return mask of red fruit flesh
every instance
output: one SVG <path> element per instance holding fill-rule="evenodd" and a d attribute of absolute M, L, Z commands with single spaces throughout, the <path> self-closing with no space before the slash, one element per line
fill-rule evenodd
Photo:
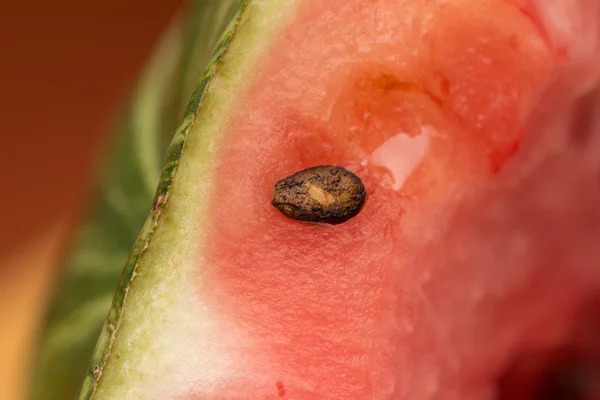
<path fill-rule="evenodd" d="M 597 275 L 582 286 L 584 274 L 593 275 L 586 261 L 600 255 L 590 242 L 579 243 L 582 219 L 598 222 L 598 194 L 588 187 L 588 176 L 572 169 L 566 158 L 521 177 L 518 157 L 505 164 L 519 146 L 524 132 L 523 115 L 557 60 L 539 30 L 521 9 L 501 0 L 420 1 L 319 1 L 305 1 L 297 16 L 276 41 L 233 119 L 220 151 L 202 275 L 202 288 L 197 295 L 243 336 L 226 347 L 232 362 L 230 377 L 214 391 L 191 393 L 190 399 L 494 399 L 512 390 L 510 374 L 504 371 L 521 351 L 551 348 L 568 340 L 577 309 L 585 305 L 597 288 Z M 282 217 L 269 203 L 274 182 L 299 170 L 323 164 L 343 165 L 359 174 L 367 190 L 367 202 L 357 217 L 337 226 L 308 225 Z M 558 190 L 549 173 L 570 183 L 567 191 Z M 571 262 L 581 266 L 573 276 L 562 266 Z M 572 251 L 575 245 L 586 258 L 581 259 Z M 599 235 L 595 224 L 588 233 Z"/>

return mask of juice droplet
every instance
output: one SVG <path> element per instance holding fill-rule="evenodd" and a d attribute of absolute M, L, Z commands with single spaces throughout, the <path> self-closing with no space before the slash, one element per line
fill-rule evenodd
<path fill-rule="evenodd" d="M 437 133 L 433 127 L 424 127 L 421 134 L 416 136 L 411 136 L 405 133 L 399 133 L 389 138 L 376 149 L 369 158 L 368 163 L 382 167 L 388 170 L 393 179 L 392 189 L 397 191 L 401 189 L 407 179 L 421 163 L 427 155 L 431 144 L 432 137 Z"/>

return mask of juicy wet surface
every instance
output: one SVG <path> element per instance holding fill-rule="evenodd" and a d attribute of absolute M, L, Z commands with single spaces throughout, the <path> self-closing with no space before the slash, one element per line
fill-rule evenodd
<path fill-rule="evenodd" d="M 428 1 L 312 1 L 302 5 L 298 17 L 273 45 L 228 132 L 222 145 L 203 266 L 199 300 L 236 327 L 237 339 L 224 347 L 232 361 L 230 377 L 209 391 L 190 393 L 193 399 L 494 399 L 494 378 L 502 372 L 506 354 L 518 348 L 518 338 L 552 344 L 564 339 L 572 309 L 580 303 L 568 289 L 579 288 L 581 276 L 567 277 L 562 269 L 548 274 L 541 268 L 555 257 L 567 257 L 571 243 L 543 234 L 539 223 L 545 214 L 534 206 L 542 193 L 554 195 L 557 225 L 590 215 L 593 205 L 576 212 L 567 206 L 578 194 L 589 198 L 586 176 L 554 166 L 557 177 L 570 180 L 569 192 L 555 193 L 548 178 L 490 191 L 490 182 L 500 181 L 505 162 L 518 148 L 524 129 L 521 118 L 553 62 L 537 27 L 517 8 L 502 1 L 482 0 Z M 367 201 L 359 215 L 340 226 L 308 225 L 282 217 L 270 204 L 273 183 L 299 170 L 324 163 L 344 166 L 360 176 L 367 190 Z M 480 209 L 478 223 L 455 223 L 456 217 Z M 521 221 L 529 222 L 517 238 L 507 234 Z M 499 265 L 493 254 L 511 255 L 510 265 Z M 485 230 L 499 235 L 474 247 Z M 554 296 L 557 279 L 564 281 L 564 296 Z M 532 249 L 550 247 L 554 249 L 543 257 Z M 467 263 L 461 240 L 474 260 Z M 539 298 L 527 290 L 536 283 Z M 516 295 L 511 301 L 503 301 L 509 292 Z M 547 238 L 538 244 L 536 234 Z M 596 250 L 585 246 L 589 256 Z M 506 209 L 509 202 L 520 206 Z"/>

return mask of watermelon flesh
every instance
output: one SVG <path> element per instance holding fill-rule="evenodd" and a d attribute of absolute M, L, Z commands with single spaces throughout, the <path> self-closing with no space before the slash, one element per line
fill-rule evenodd
<path fill-rule="evenodd" d="M 551 374 L 569 360 L 588 371 L 599 368 L 599 322 L 590 317 L 597 310 L 600 278 L 600 180 L 598 161 L 600 157 L 600 94 L 587 97 L 587 125 L 569 125 L 574 100 L 598 78 L 591 50 L 578 45 L 584 40 L 600 38 L 595 30 L 574 33 L 554 23 L 558 15 L 571 20 L 598 11 L 598 3 L 581 1 L 557 12 L 556 5 L 522 1 L 483 0 L 307 1 L 301 1 L 275 40 L 267 46 L 249 85 L 220 129 L 208 210 L 202 226 L 190 234 L 203 238 L 193 261 L 193 310 L 198 310 L 194 337 L 164 336 L 190 349 L 190 359 L 169 359 L 167 378 L 140 392 L 154 398 L 207 399 L 539 399 L 558 379 Z M 367 191 L 367 203 L 355 218 L 336 226 L 310 225 L 286 218 L 270 205 L 273 183 L 302 169 L 325 164 L 341 165 L 361 176 Z M 600 392 L 589 389 L 587 399 L 598 398 Z M 176 257 L 168 265 L 178 268 Z"/>
<path fill-rule="evenodd" d="M 551 56 L 531 24 L 516 8 L 492 2 L 346 2 L 304 3 L 293 23 L 284 31 L 282 43 L 274 43 L 273 58 L 266 60 L 265 75 L 248 94 L 247 104 L 229 129 L 218 169 L 213 221 L 209 229 L 205 270 L 211 278 L 205 280 L 198 296 L 220 315 L 246 327 L 233 356 L 252 361 L 251 375 L 242 368 L 234 373 L 233 387 L 250 398 L 255 386 L 257 395 L 274 393 L 279 381 L 289 398 L 385 398 L 396 393 L 424 399 L 419 390 L 436 390 L 442 365 L 437 359 L 453 342 L 434 337 L 449 324 L 440 320 L 440 327 L 417 328 L 419 312 L 406 312 L 428 300 L 419 288 L 418 277 L 426 268 L 410 269 L 412 253 L 444 228 L 445 216 L 452 215 L 449 199 L 471 196 L 495 173 L 520 139 L 519 108 L 544 77 Z M 278 216 L 268 203 L 273 183 L 297 170 L 320 164 L 342 165 L 353 169 L 364 180 L 369 198 L 361 214 L 347 223 L 336 227 L 308 226 Z M 411 352 L 430 358 L 424 365 L 395 366 L 401 353 L 405 362 L 411 361 Z M 413 307 L 400 306 L 402 292 L 421 298 Z M 419 332 L 431 332 L 427 348 L 417 349 Z M 393 375 L 405 367 L 414 377 L 400 381 Z M 227 382 L 219 398 L 229 398 Z M 236 209 L 235 221 L 228 217 Z"/>

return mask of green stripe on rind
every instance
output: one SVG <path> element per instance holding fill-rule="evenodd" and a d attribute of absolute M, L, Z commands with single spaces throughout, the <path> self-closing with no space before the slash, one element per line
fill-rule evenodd
<path fill-rule="evenodd" d="M 195 115 L 206 91 L 207 85 L 214 74 L 218 65 L 226 51 L 247 4 L 247 0 L 242 0 L 231 22 L 227 28 L 214 52 L 214 54 L 193 94 L 186 111 L 183 122 L 173 138 L 169 151 L 166 164 L 162 174 L 151 212 L 142 229 L 126 263 L 107 318 L 94 351 L 83 385 L 80 395 L 80 400 L 93 399 L 95 391 L 109 356 L 112 344 L 119 327 L 124 304 L 130 284 L 135 275 L 139 258 L 147 248 L 153 232 L 159 222 L 169 194 L 169 189 L 175 177 L 181 155 L 184 150 L 187 137 L 194 120 Z"/>
<path fill-rule="evenodd" d="M 186 24 L 183 31 L 183 40 L 186 44 L 179 60 L 180 67 L 170 84 L 175 88 L 174 93 L 178 96 L 170 101 L 170 106 L 176 111 L 165 113 L 176 120 L 167 119 L 166 123 L 167 127 L 178 126 L 183 117 L 192 94 L 197 87 L 198 81 L 198 72 L 205 69 L 209 57 L 213 54 L 214 48 L 237 10 L 239 1 L 235 0 L 195 0 L 190 6 L 189 19 L 192 23 Z M 172 139 L 172 129 L 164 129 L 169 132 L 168 141 Z"/>
<path fill-rule="evenodd" d="M 198 77 L 210 60 L 225 28 L 238 8 L 238 0 L 194 0 L 193 11 L 177 19 L 159 43 L 137 82 L 127 105 L 120 115 L 114 137 L 97 177 L 94 193 L 87 207 L 86 219 L 75 232 L 61 262 L 61 272 L 42 328 L 39 333 L 39 342 L 33 358 L 28 397 L 32 400 L 60 400 L 78 398 L 90 358 L 107 315 L 126 260 L 148 216 L 165 161 L 169 145 L 183 118 L 190 95 L 196 86 Z"/>

